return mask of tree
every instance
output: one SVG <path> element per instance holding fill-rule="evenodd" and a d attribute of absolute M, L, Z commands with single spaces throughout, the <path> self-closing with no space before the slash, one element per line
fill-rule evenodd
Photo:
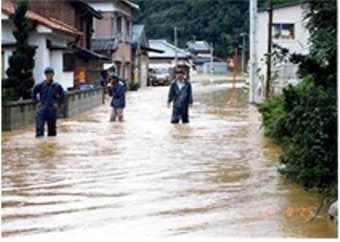
<path fill-rule="evenodd" d="M 337 111 L 337 1 L 335 0 L 322 1 L 306 0 L 305 18 L 308 22 L 307 27 L 310 34 L 310 53 L 306 56 L 293 54 L 291 60 L 299 64 L 299 73 L 302 79 L 301 83 L 295 87 L 289 86 L 283 90 L 283 96 L 267 100 L 260 106 L 266 134 L 276 140 L 283 147 L 282 162 L 286 165 L 279 171 L 286 177 L 303 185 L 308 188 L 316 189 L 326 194 L 328 204 L 337 199 L 338 157 L 337 146 L 338 142 L 337 129 L 338 118 Z"/>
<path fill-rule="evenodd" d="M 234 49 L 237 44 L 241 44 L 241 39 L 240 34 L 243 32 L 248 32 L 249 12 L 248 10 L 249 6 L 249 1 L 201 0 L 182 0 L 170 1 L 148 0 L 133 0 L 141 6 L 141 10 L 134 21 L 137 23 L 146 25 L 146 32 L 149 39 L 165 39 L 172 43 L 174 39 L 173 34 L 173 28 L 176 26 L 178 30 L 178 46 L 185 49 L 186 42 L 193 39 L 200 40 L 205 40 L 210 43 L 214 43 L 214 52 L 216 56 L 223 58 L 234 54 Z"/>
<path fill-rule="evenodd" d="M 155 0 L 132 0 L 140 6 L 141 10 L 134 20 L 135 23 L 146 25 L 146 32 L 149 39 L 166 39 L 170 42 L 173 42 L 173 28 L 176 26 L 178 30 L 178 35 L 179 39 L 178 43 L 181 48 L 184 48 L 187 41 L 195 39 L 198 40 L 204 40 L 214 44 L 214 55 L 222 58 L 226 57 L 230 57 L 234 55 L 235 47 L 242 43 L 241 33 L 249 33 L 249 0 L 234 0 L 230 1 L 224 0 L 171 0 L 167 1 Z M 298 0 L 273 0 L 274 5 L 290 3 L 300 1 Z M 267 6 L 268 0 L 258 0 L 259 9 Z M 247 43 L 245 51 L 247 56 L 249 51 Z"/>
<path fill-rule="evenodd" d="M 3 80 L 2 93 L 2 97 L 4 101 L 10 101 L 21 99 L 19 98 L 27 99 L 31 98 L 31 89 L 34 84 L 33 73 L 33 69 L 35 65 L 34 59 L 35 53 L 35 47 L 28 45 L 28 39 L 29 31 L 32 30 L 32 26 L 26 18 L 25 15 L 28 9 L 28 0 L 21 0 L 18 4 L 14 14 L 9 17 L 14 22 L 14 29 L 13 34 L 16 40 L 15 50 L 9 59 L 9 67 L 6 71 L 7 77 Z"/>

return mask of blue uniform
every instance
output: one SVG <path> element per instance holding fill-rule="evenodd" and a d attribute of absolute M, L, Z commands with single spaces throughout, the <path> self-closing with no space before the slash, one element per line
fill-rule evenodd
<path fill-rule="evenodd" d="M 46 121 L 48 125 L 48 136 L 56 136 L 56 126 L 57 110 L 56 106 L 60 107 L 64 103 L 65 95 L 64 90 L 61 85 L 55 82 L 48 83 L 44 81 L 35 86 L 33 89 L 33 100 L 36 105 L 39 101 L 42 105 L 37 107 L 36 114 L 36 137 L 44 136 L 44 125 Z"/>
<path fill-rule="evenodd" d="M 109 95 L 112 96 L 111 107 L 118 109 L 121 109 L 125 108 L 125 84 L 120 81 L 117 83 L 116 83 L 113 87 L 109 89 Z"/>
<path fill-rule="evenodd" d="M 183 123 L 188 123 L 189 121 L 189 104 L 193 103 L 192 89 L 190 81 L 184 80 L 181 87 L 181 89 L 176 79 L 171 83 L 168 98 L 168 103 L 174 102 L 173 103 L 173 111 L 171 121 L 173 123 L 178 123 L 181 118 Z"/>

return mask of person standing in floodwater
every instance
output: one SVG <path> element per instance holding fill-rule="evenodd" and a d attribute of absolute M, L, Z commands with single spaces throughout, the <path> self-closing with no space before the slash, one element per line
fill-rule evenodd
<path fill-rule="evenodd" d="M 36 106 L 36 137 L 40 137 L 44 136 L 44 128 L 45 122 L 47 122 L 48 128 L 48 136 L 57 136 L 56 128 L 57 110 L 64 102 L 65 97 L 65 93 L 63 87 L 58 83 L 53 80 L 54 76 L 54 69 L 51 67 L 47 67 L 44 72 L 45 74 L 45 80 L 42 82 L 34 86 L 32 94 L 34 103 Z"/>
<path fill-rule="evenodd" d="M 123 111 L 125 107 L 125 95 L 126 89 L 124 83 L 120 80 L 118 76 L 114 74 L 110 77 L 111 84 L 109 88 L 109 95 L 112 97 L 111 106 L 112 107 L 110 120 L 111 122 L 115 122 L 117 117 L 119 122 L 123 122 Z"/>
<path fill-rule="evenodd" d="M 180 122 L 181 119 L 183 123 L 189 123 L 189 107 L 192 107 L 193 103 L 192 87 L 190 82 L 184 78 L 184 71 L 181 69 L 176 69 L 176 79 L 171 83 L 168 96 L 168 100 L 167 104 L 169 109 L 172 102 L 173 104 L 173 110 L 171 119 L 171 123 L 175 124 Z"/>

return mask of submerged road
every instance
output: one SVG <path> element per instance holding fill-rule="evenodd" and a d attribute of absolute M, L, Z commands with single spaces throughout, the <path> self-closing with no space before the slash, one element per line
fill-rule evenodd
<path fill-rule="evenodd" d="M 335 238 L 337 234 L 336 227 L 326 216 L 326 208 L 309 224 L 305 224 L 319 205 L 319 196 L 308 192 L 298 185 L 286 183 L 277 172 L 280 150 L 269 140 L 263 137 L 259 115 L 255 107 L 248 104 L 247 92 L 243 89 L 231 90 L 227 83 L 193 84 L 195 102 L 191 114 L 190 124 L 170 125 L 170 110 L 166 108 L 167 87 L 148 88 L 127 94 L 127 105 L 124 123 L 109 123 L 109 104 L 100 107 L 71 119 L 58 120 L 58 137 L 34 139 L 33 125 L 21 131 L 4 132 L 2 138 L 2 237 L 15 239 L 25 235 L 59 235 L 64 233 L 105 234 L 112 236 L 209 237 L 272 237 Z"/>

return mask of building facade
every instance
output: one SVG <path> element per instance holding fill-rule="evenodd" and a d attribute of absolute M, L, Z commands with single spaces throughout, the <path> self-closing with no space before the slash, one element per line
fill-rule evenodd
<path fill-rule="evenodd" d="M 44 68 L 47 66 L 53 66 L 55 70 L 55 78 L 65 89 L 73 87 L 73 71 L 69 71 L 64 69 L 63 55 L 68 46 L 68 42 L 73 41 L 81 36 L 83 34 L 72 26 L 53 19 L 42 16 L 31 10 L 26 13 L 26 18 L 30 21 L 36 23 L 35 29 L 30 32 L 28 41 L 31 45 L 36 47 L 35 62 L 35 67 L 33 71 L 33 76 L 37 84 L 44 79 Z M 8 60 L 15 48 L 15 43 L 16 41 L 13 35 L 14 26 L 9 17 L 15 10 L 15 5 L 10 1 L 3 1 L 2 5 L 2 74 L 5 78 L 5 72 L 8 67 Z"/>
<path fill-rule="evenodd" d="M 107 56 L 99 54 L 91 50 L 92 46 L 93 19 L 102 19 L 101 14 L 82 1 L 70 0 L 46 1 L 39 1 L 29 0 L 29 10 L 26 15 L 27 19 L 33 23 L 37 23 L 36 28 L 32 30 L 29 36 L 29 43 L 37 47 L 35 58 L 34 78 L 37 83 L 44 79 L 43 69 L 47 66 L 52 66 L 55 70 L 55 79 L 61 83 L 65 89 L 74 89 L 81 83 L 94 83 L 103 67 L 103 63 L 111 61 Z M 3 26 L 2 33 L 2 45 L 3 49 L 2 53 L 3 67 L 3 71 L 7 69 L 8 65 L 8 59 L 14 49 L 15 40 L 13 34 L 14 27 L 12 22 L 8 17 L 15 12 L 15 1 L 11 1 L 7 0 L 2 2 L 2 22 Z"/>
<path fill-rule="evenodd" d="M 147 38 L 144 25 L 134 25 L 133 28 L 132 55 L 133 53 L 133 80 L 135 83 L 139 83 L 142 88 L 151 84 L 148 82 L 149 76 L 149 52 L 160 53 L 164 52 L 161 50 L 153 49 L 150 47 L 148 38 Z"/>
<path fill-rule="evenodd" d="M 94 84 L 100 76 L 100 73 L 103 68 L 103 64 L 110 61 L 109 57 L 97 53 L 92 50 L 93 21 L 102 19 L 103 17 L 100 13 L 91 7 L 88 3 L 78 0 L 59 0 L 45 1 L 29 0 L 29 8 L 33 11 L 47 18 L 60 22 L 60 24 L 66 24 L 71 26 L 81 32 L 82 34 L 73 41 L 68 42 L 68 47 L 64 52 L 63 56 L 64 66 L 64 71 L 73 72 L 74 87 L 77 87 L 82 84 Z"/>
<path fill-rule="evenodd" d="M 183 69 L 187 78 L 190 78 L 191 71 L 192 69 L 192 65 L 190 53 L 171 44 L 165 40 L 159 39 L 161 40 L 149 40 L 150 48 L 163 51 L 159 53 L 153 52 L 149 54 L 149 68 L 153 69 L 160 68 L 168 68 L 172 80 L 175 76 L 175 70 L 176 66 Z"/>
<path fill-rule="evenodd" d="M 287 49 L 291 53 L 308 54 L 309 47 L 308 43 L 309 33 L 306 27 L 306 22 L 304 19 L 304 5 L 300 3 L 296 3 L 294 4 L 287 4 L 274 7 L 273 12 L 272 38 L 273 46 L 276 45 Z M 257 41 L 256 45 L 257 55 L 257 65 L 260 70 L 259 75 L 259 81 L 262 82 L 262 87 L 265 78 L 267 69 L 265 55 L 267 53 L 268 39 L 268 30 L 269 14 L 266 9 L 259 9 L 257 16 L 257 29 L 262 31 L 257 31 Z M 277 72 L 276 86 L 280 89 L 288 83 L 296 84 L 298 80 L 296 73 L 298 67 L 286 60 L 285 61 L 273 64 L 273 72 Z"/>
<path fill-rule="evenodd" d="M 132 81 L 133 71 L 132 35 L 132 19 L 135 12 L 139 10 L 139 6 L 126 0 L 117 0 L 113 1 L 103 0 L 88 0 L 89 4 L 103 15 L 103 19 L 99 20 L 95 19 L 93 25 L 94 31 L 92 36 L 94 45 L 94 51 L 101 53 L 107 53 L 111 55 L 110 57 L 114 64 L 115 69 L 122 79 L 126 80 L 129 84 Z"/>

